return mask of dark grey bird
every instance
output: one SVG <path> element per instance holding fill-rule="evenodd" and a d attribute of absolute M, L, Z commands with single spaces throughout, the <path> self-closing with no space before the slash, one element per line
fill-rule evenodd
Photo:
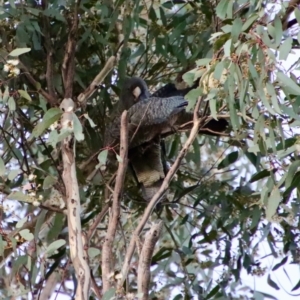
<path fill-rule="evenodd" d="M 161 140 L 161 136 L 167 136 L 174 133 L 177 127 L 193 120 L 193 113 L 184 111 L 188 103 L 183 96 L 189 92 L 193 87 L 182 90 L 178 90 L 174 84 L 168 84 L 157 91 L 151 96 L 146 83 L 140 78 L 134 77 L 125 80 L 121 93 L 118 105 L 118 114 L 108 126 L 106 131 L 104 147 L 106 146 L 118 148 L 120 137 L 120 115 L 125 109 L 128 110 L 129 120 L 128 128 L 129 132 L 129 159 L 135 175 L 142 188 L 143 196 L 146 200 L 150 200 L 160 187 L 165 175 L 162 161 Z M 211 134 L 205 130 L 208 129 L 216 132 L 221 132 L 225 130 L 228 124 L 224 118 L 220 120 L 211 120 L 200 129 L 199 133 Z"/>
<path fill-rule="evenodd" d="M 144 99 L 142 98 L 149 93 L 148 90 L 141 90 L 137 98 L 131 95 L 123 94 L 120 99 L 120 107 L 128 108 L 128 120 L 129 142 L 129 149 L 136 147 L 151 141 L 161 134 L 172 131 L 173 126 L 176 122 L 181 111 L 184 111 L 188 103 L 182 96 L 177 96 L 166 98 L 151 97 Z M 120 139 L 120 116 L 118 116 L 108 126 L 105 134 L 104 145 L 106 147 L 118 147 Z M 133 89 L 129 89 L 129 91 L 136 91 L 137 87 Z M 130 86 L 127 81 L 124 85 Z M 140 84 L 138 88 L 144 87 Z M 142 99 L 137 102 L 137 99 Z M 119 112 L 122 112 L 120 108 Z"/>
<path fill-rule="evenodd" d="M 147 85 L 141 78 L 134 77 L 126 80 L 122 89 L 118 109 L 119 116 L 114 119 L 107 127 L 104 146 L 118 148 L 120 137 L 120 115 L 126 108 L 128 111 L 129 119 L 128 123 L 129 139 L 129 159 L 136 178 L 141 186 L 145 200 L 150 200 L 160 186 L 162 181 L 165 176 L 161 157 L 160 134 L 173 131 L 172 127 L 176 123 L 178 115 L 183 111 L 188 103 L 182 96 L 178 96 L 166 98 L 151 97 Z"/>

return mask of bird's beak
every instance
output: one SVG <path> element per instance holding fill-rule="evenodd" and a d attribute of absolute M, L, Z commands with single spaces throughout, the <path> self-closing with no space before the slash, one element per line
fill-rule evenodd
<path fill-rule="evenodd" d="M 132 92 L 132 93 L 134 96 L 135 97 L 135 101 L 138 100 L 140 96 L 142 91 L 141 91 L 140 87 L 136 87 Z"/>

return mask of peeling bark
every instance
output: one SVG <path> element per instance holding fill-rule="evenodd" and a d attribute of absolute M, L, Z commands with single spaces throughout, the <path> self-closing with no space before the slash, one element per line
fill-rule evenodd
<path fill-rule="evenodd" d="M 152 257 L 154 252 L 155 246 L 159 238 L 163 225 L 161 220 L 158 224 L 153 224 L 150 230 L 146 234 L 145 239 L 140 256 L 139 260 L 138 269 L 138 276 L 137 274 L 138 282 L 138 294 L 143 296 L 139 299 L 143 300 L 147 300 L 149 292 L 149 287 L 151 275 L 150 269 Z"/>
<path fill-rule="evenodd" d="M 76 172 L 75 159 L 75 148 L 73 134 L 62 141 L 62 150 L 63 172 L 62 176 L 66 191 L 67 216 L 68 222 L 69 236 L 70 256 L 75 269 L 76 277 L 78 281 L 75 299 L 78 300 L 86 300 L 89 298 L 90 278 L 90 270 L 88 264 L 83 242 L 80 213 L 81 206 L 80 205 L 79 189 Z M 73 125 L 73 116 L 74 102 L 70 99 L 64 99 L 60 107 L 64 112 L 61 121 L 62 125 L 72 127 Z"/>
<path fill-rule="evenodd" d="M 122 195 L 124 182 L 127 168 L 127 164 L 128 160 L 127 158 L 128 150 L 128 121 L 127 110 L 122 113 L 121 121 L 120 136 L 121 136 L 120 143 L 120 157 L 115 186 L 113 194 L 113 200 L 110 218 L 104 244 L 102 250 L 102 269 L 103 291 L 103 295 L 107 291 L 112 287 L 112 275 L 114 271 L 114 267 L 112 266 L 113 244 L 118 224 L 119 217 L 120 213 L 120 203 Z"/>

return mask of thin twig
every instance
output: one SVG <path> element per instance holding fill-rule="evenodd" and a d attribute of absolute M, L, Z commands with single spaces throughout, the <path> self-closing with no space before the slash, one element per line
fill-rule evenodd
<path fill-rule="evenodd" d="M 150 229 L 146 234 L 139 260 L 137 277 L 138 279 L 138 294 L 141 295 L 140 300 L 148 300 L 149 288 L 150 280 L 151 276 L 150 269 L 152 257 L 154 252 L 155 246 L 158 240 L 163 227 L 162 220 L 158 223 L 152 225 Z"/>
<path fill-rule="evenodd" d="M 52 40 L 51 42 L 50 29 L 50 21 L 48 16 L 45 15 L 44 14 L 42 18 L 43 22 L 43 31 L 45 39 L 45 46 L 47 54 L 47 57 L 46 62 L 47 60 L 46 74 L 47 90 L 49 93 L 51 97 L 55 98 L 54 79 L 53 81 L 54 73 L 53 53 Z M 42 3 L 43 10 L 46 10 L 48 7 L 48 0 L 43 0 Z"/>
<path fill-rule="evenodd" d="M 78 96 L 78 101 L 83 105 L 85 105 L 88 98 L 92 96 L 92 95 L 96 90 L 99 85 L 100 85 L 107 75 L 113 68 L 116 62 L 116 58 L 115 56 L 111 56 L 107 61 L 104 67 L 94 79 L 88 88 L 82 93 Z"/>
<path fill-rule="evenodd" d="M 76 0 L 75 3 L 74 11 L 72 21 L 72 26 L 69 31 L 68 40 L 66 46 L 65 54 L 64 57 L 62 65 L 62 75 L 65 95 L 65 98 L 71 98 L 73 93 L 73 85 L 75 69 L 75 54 L 77 37 L 78 29 L 78 22 L 79 24 L 78 17 L 78 9 L 80 5 L 80 0 Z"/>
<path fill-rule="evenodd" d="M 97 297 L 97 299 L 101 299 L 102 297 L 97 284 L 93 274 L 91 270 L 91 285 L 92 290 Z"/>
<path fill-rule="evenodd" d="M 108 202 L 102 209 L 100 213 L 97 216 L 95 220 L 94 220 L 87 233 L 87 240 L 90 241 L 94 234 L 96 230 L 98 225 L 102 220 L 108 211 L 110 205 Z"/>
<path fill-rule="evenodd" d="M 120 158 L 114 190 L 112 208 L 107 231 L 105 239 L 102 250 L 102 270 L 103 290 L 103 294 L 111 288 L 110 276 L 114 269 L 112 266 L 112 262 L 113 244 L 118 224 L 119 217 L 120 213 L 120 204 L 127 167 L 127 163 L 128 159 L 127 157 L 128 151 L 128 118 L 127 111 L 123 111 L 121 118 L 120 141 Z"/>
<path fill-rule="evenodd" d="M 36 88 L 37 92 L 41 94 L 48 102 L 51 106 L 55 106 L 57 104 L 58 100 L 54 97 L 53 97 L 43 89 L 40 87 L 40 83 L 36 81 L 32 75 L 30 73 L 26 66 L 20 61 L 19 64 L 20 64 L 20 68 L 24 71 L 24 74 L 30 83 Z"/>
<path fill-rule="evenodd" d="M 176 159 L 174 163 L 167 174 L 160 188 L 152 198 L 148 205 L 140 222 L 134 232 L 125 256 L 125 258 L 121 273 L 121 277 L 118 283 L 118 289 L 122 289 L 121 288 L 127 275 L 131 259 L 134 253 L 136 242 L 137 239 L 144 227 L 152 212 L 159 200 L 164 194 L 167 190 L 172 179 L 175 176 L 176 172 L 180 166 L 181 162 L 185 156 L 189 148 L 193 142 L 197 135 L 200 125 L 200 120 L 198 117 L 198 112 L 203 98 L 199 97 L 195 108 L 193 117 L 194 123 L 193 127 L 188 138 Z"/>

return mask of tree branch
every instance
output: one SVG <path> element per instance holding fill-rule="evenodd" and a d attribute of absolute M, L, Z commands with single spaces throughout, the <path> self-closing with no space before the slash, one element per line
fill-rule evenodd
<path fill-rule="evenodd" d="M 108 202 L 102 209 L 100 213 L 97 216 L 95 220 L 94 220 L 87 233 L 87 241 L 91 241 L 90 240 L 94 234 L 98 225 L 102 220 L 103 218 L 106 214 L 107 213 L 110 206 L 110 205 Z"/>
<path fill-rule="evenodd" d="M 62 69 L 62 75 L 65 93 L 65 98 L 71 98 L 73 93 L 73 85 L 75 69 L 75 58 L 76 42 L 78 27 L 78 8 L 80 4 L 80 0 L 76 0 L 78 1 L 75 1 L 75 5 L 72 23 L 68 37 L 68 41 L 66 46 L 65 55 L 63 60 Z"/>
<path fill-rule="evenodd" d="M 62 176 L 66 191 L 67 214 L 69 235 L 70 255 L 74 267 L 78 285 L 77 286 L 75 300 L 87 300 L 89 296 L 90 278 L 90 270 L 86 260 L 82 236 L 80 212 L 81 207 L 80 204 L 79 189 L 76 172 L 75 157 L 75 150 L 73 136 L 69 136 L 62 141 L 62 150 L 63 172 Z M 73 111 L 75 106 L 72 99 L 64 99 L 62 102 L 60 107 L 64 112 L 61 119 L 62 128 L 72 126 L 73 122 Z"/>
<path fill-rule="evenodd" d="M 92 95 L 96 90 L 99 85 L 100 85 L 107 75 L 113 68 L 116 62 L 116 58 L 115 56 L 111 56 L 107 61 L 104 67 L 94 79 L 88 88 L 82 93 L 78 96 L 78 101 L 83 105 L 85 105 L 88 98 L 92 96 Z"/>
<path fill-rule="evenodd" d="M 152 257 L 154 252 L 155 246 L 159 238 L 163 225 L 161 220 L 158 224 L 153 224 L 150 230 L 146 234 L 139 260 L 137 277 L 138 279 L 138 294 L 142 294 L 141 300 L 148 300 L 149 288 L 150 278 L 151 276 L 150 269 Z"/>
<path fill-rule="evenodd" d="M 290 27 L 289 24 L 288 20 L 290 16 L 294 11 L 300 4 L 300 0 L 290 0 L 284 16 L 282 18 L 282 27 L 284 31 Z"/>
<path fill-rule="evenodd" d="M 51 106 L 55 106 L 57 103 L 58 102 L 56 98 L 52 96 L 43 89 L 40 87 L 40 83 L 36 81 L 32 75 L 30 73 L 26 66 L 20 61 L 19 64 L 20 64 L 20 68 L 23 70 L 24 74 L 30 83 L 36 88 L 38 93 L 40 93 L 48 102 Z"/>
<path fill-rule="evenodd" d="M 125 258 L 121 273 L 121 277 L 118 283 L 118 289 L 122 288 L 125 279 L 126 279 L 131 259 L 134 253 L 136 241 L 138 237 L 143 229 L 153 210 L 160 199 L 165 193 L 169 187 L 169 185 L 176 172 L 180 166 L 181 162 L 185 156 L 189 148 L 198 134 L 199 128 L 202 120 L 198 118 L 198 112 L 203 98 L 199 97 L 194 112 L 193 121 L 195 122 L 188 138 L 176 159 L 174 163 L 167 174 L 160 188 L 152 198 L 148 205 L 140 222 L 134 232 L 125 256 Z"/>
<path fill-rule="evenodd" d="M 103 290 L 103 294 L 111 288 L 110 275 L 114 270 L 112 266 L 112 262 L 113 244 L 115 237 L 116 232 L 120 213 L 120 204 L 126 172 L 128 157 L 127 159 L 128 149 L 128 118 L 127 111 L 124 111 L 121 116 L 120 151 L 120 158 L 119 164 L 113 196 L 113 200 L 111 214 L 112 214 L 109 220 L 108 228 L 102 250 L 102 270 Z"/>
<path fill-rule="evenodd" d="M 47 60 L 46 75 L 47 89 L 51 97 L 55 98 L 55 93 L 53 76 L 54 72 L 53 65 L 54 67 L 53 58 L 53 51 L 50 33 L 50 22 L 49 17 L 44 15 L 43 18 L 44 35 L 45 39 L 45 46 L 47 54 L 47 57 L 46 62 Z M 48 0 L 43 0 L 42 3 L 42 7 L 45 11 L 48 7 Z"/>

